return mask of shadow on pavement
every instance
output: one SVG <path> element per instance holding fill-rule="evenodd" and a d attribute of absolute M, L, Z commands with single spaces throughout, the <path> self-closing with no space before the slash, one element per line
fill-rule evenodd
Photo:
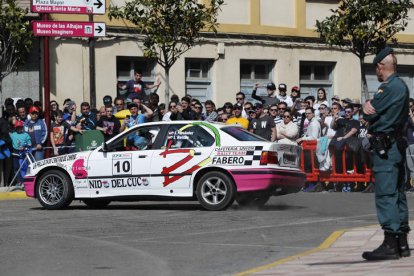
<path fill-rule="evenodd" d="M 341 261 L 336 262 L 332 262 L 314 263 L 308 263 L 305 265 L 315 266 L 332 265 L 348 265 L 364 263 L 368 263 L 367 261 L 363 260 L 359 260 L 361 261 L 347 261 L 339 262 Z M 372 261 L 368 262 L 371 263 L 374 261 Z M 376 262 L 380 262 L 382 261 L 378 261 Z"/>

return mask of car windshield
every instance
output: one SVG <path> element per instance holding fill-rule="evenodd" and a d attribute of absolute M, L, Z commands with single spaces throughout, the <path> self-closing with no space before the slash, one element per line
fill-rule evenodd
<path fill-rule="evenodd" d="M 267 140 L 256 135 L 252 133 L 251 133 L 244 129 L 240 127 L 225 127 L 221 129 L 221 130 L 238 140 L 241 141 L 267 141 Z"/>

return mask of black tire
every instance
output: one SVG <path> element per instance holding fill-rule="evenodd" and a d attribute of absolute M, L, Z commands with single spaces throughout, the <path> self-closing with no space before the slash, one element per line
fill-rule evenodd
<path fill-rule="evenodd" d="M 95 209 L 99 209 L 107 207 L 111 202 L 110 200 L 102 199 L 83 199 L 82 201 L 90 208 Z"/>
<path fill-rule="evenodd" d="M 236 201 L 240 207 L 247 208 L 263 208 L 270 198 L 272 194 L 264 193 L 258 193 L 260 194 L 254 193 L 241 193 L 237 195 L 236 200 Z"/>
<path fill-rule="evenodd" d="M 50 170 L 45 173 L 41 176 L 37 182 L 36 189 L 36 197 L 42 206 L 47 209 L 52 210 L 66 208 L 72 201 L 74 197 L 74 191 L 72 182 L 69 176 L 65 173 L 61 171 L 57 170 Z"/>
<path fill-rule="evenodd" d="M 224 173 L 212 171 L 207 173 L 198 181 L 197 186 L 196 193 L 198 200 L 203 207 L 208 210 L 213 211 L 219 211 L 224 210 L 230 206 L 234 201 L 236 193 L 236 189 L 232 179 Z"/>

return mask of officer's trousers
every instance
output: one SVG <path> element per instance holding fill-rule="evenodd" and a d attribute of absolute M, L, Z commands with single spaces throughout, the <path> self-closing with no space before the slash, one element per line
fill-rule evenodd
<path fill-rule="evenodd" d="M 405 167 L 405 152 L 401 153 L 397 147 L 397 144 L 394 142 L 388 152 L 388 159 L 383 159 L 375 152 L 373 152 L 373 168 L 375 179 L 375 200 L 378 219 L 381 226 L 384 231 L 397 234 L 398 233 L 408 233 L 410 230 L 408 222 L 408 210 L 405 192 L 405 183 L 404 179 Z"/>

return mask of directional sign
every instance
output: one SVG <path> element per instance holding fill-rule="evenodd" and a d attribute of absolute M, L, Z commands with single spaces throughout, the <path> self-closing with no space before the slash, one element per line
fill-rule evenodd
<path fill-rule="evenodd" d="M 91 22 L 79 22 L 57 21 L 32 21 L 33 32 L 35 36 L 40 36 L 63 37 L 101 37 L 105 36 L 106 31 L 106 27 L 105 23 Z"/>
<path fill-rule="evenodd" d="M 35 13 L 53 13 L 76 14 L 105 14 L 105 0 L 31 0 L 31 11 Z"/>

